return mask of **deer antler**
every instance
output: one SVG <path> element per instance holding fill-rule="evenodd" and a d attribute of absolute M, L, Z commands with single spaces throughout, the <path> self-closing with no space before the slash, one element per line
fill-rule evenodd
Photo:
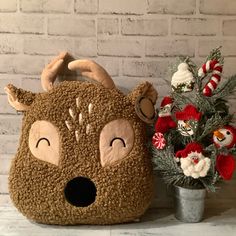
<path fill-rule="evenodd" d="M 111 89 L 115 88 L 115 85 L 113 81 L 109 75 L 104 68 L 103 68 L 92 60 L 76 60 L 74 61 L 73 61 L 68 64 L 68 68 L 73 71 L 79 69 L 81 73 L 81 75 L 89 78 L 99 82 L 106 88 Z"/>
<path fill-rule="evenodd" d="M 48 91 L 52 89 L 54 81 L 56 80 L 57 75 L 63 64 L 64 60 L 64 59 L 67 55 L 67 52 L 62 52 L 47 65 L 46 66 L 42 72 L 41 77 L 41 84 L 44 91 Z"/>

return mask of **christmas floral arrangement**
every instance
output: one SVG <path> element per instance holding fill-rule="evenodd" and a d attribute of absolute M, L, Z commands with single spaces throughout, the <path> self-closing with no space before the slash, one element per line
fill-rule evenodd
<path fill-rule="evenodd" d="M 163 98 L 155 125 L 155 132 L 152 138 L 152 150 L 155 167 L 158 172 L 168 185 L 175 185 L 188 188 L 204 188 L 210 191 L 215 191 L 215 184 L 221 180 L 231 180 L 235 169 L 236 141 L 236 128 L 232 126 L 233 116 L 229 111 L 229 106 L 226 98 L 234 93 L 236 86 L 236 76 L 223 79 L 222 74 L 224 61 L 219 48 L 213 50 L 207 58 L 205 62 L 200 68 L 189 58 L 183 58 L 178 66 L 174 69 L 171 81 L 172 91 L 170 95 Z"/>

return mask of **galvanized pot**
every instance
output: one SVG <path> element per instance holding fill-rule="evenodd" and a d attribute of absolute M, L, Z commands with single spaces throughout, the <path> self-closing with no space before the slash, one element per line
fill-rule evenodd
<path fill-rule="evenodd" d="M 194 223 L 202 221 L 204 212 L 206 191 L 203 187 L 203 189 L 190 189 L 177 186 L 174 186 L 175 194 L 175 198 L 174 196 L 175 202 L 175 217 L 179 220 L 183 222 L 192 223 Z"/>

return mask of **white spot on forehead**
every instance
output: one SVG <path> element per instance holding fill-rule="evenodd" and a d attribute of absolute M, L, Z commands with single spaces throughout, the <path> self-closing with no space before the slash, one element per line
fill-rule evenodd
<path fill-rule="evenodd" d="M 82 113 L 80 113 L 79 116 L 79 125 L 82 125 L 83 121 Z"/>
<path fill-rule="evenodd" d="M 79 109 L 80 99 L 78 96 L 76 99 L 76 105 Z"/>
<path fill-rule="evenodd" d="M 91 114 L 93 106 L 91 103 L 90 103 L 88 107 L 88 111 L 90 115 Z"/>
<path fill-rule="evenodd" d="M 91 125 L 89 124 L 87 124 L 86 129 L 86 134 L 88 135 L 90 133 L 91 129 Z"/>
<path fill-rule="evenodd" d="M 71 117 L 75 120 L 76 119 L 76 115 L 72 109 L 70 107 L 69 109 L 69 113 Z"/>
<path fill-rule="evenodd" d="M 70 130 L 71 132 L 72 128 L 72 127 L 69 121 L 65 121 L 65 123 L 69 131 Z"/>
<path fill-rule="evenodd" d="M 77 129 L 75 132 L 76 141 L 79 142 L 79 131 Z"/>

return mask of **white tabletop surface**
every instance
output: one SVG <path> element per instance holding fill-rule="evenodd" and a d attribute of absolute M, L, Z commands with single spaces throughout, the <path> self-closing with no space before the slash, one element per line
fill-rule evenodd
<path fill-rule="evenodd" d="M 172 209 L 150 209 L 141 220 L 141 222 L 108 226 L 89 226 L 85 225 L 71 226 L 57 226 L 37 224 L 30 221 L 23 217 L 11 204 L 6 204 L 0 207 L 0 236 L 36 236 L 40 235 L 47 236 L 81 236 L 85 235 L 88 236 L 92 235 L 99 236 L 142 236 L 140 235 L 149 236 L 155 235 L 160 236 L 174 236 L 172 235 L 182 236 L 236 236 L 236 208 L 228 209 L 208 210 L 205 214 L 204 222 L 191 224 L 182 223 L 175 219 Z"/>

